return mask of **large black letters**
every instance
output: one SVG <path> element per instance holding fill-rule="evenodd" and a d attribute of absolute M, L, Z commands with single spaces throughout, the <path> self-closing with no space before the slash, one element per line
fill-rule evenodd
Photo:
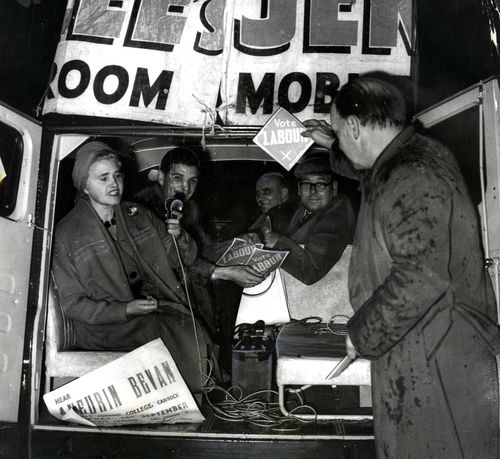
<path fill-rule="evenodd" d="M 61 69 L 58 80 L 58 91 L 61 96 L 67 98 L 75 98 L 81 95 L 88 87 L 90 80 L 90 68 L 83 60 L 73 60 L 65 63 Z M 67 85 L 67 76 L 72 70 L 80 73 L 80 80 L 77 86 L 71 89 Z"/>
<path fill-rule="evenodd" d="M 95 96 L 97 101 L 103 104 L 109 105 L 118 102 L 123 96 L 127 90 L 129 83 L 129 76 L 127 70 L 120 66 L 114 65 L 110 65 L 102 68 L 96 75 L 93 86 Z M 118 84 L 114 92 L 108 94 L 104 90 L 104 85 L 107 78 L 114 75 L 118 79 Z"/>
<path fill-rule="evenodd" d="M 164 110 L 166 106 L 167 101 L 173 74 L 174 72 L 163 70 L 154 83 L 150 86 L 148 71 L 146 68 L 138 68 L 130 101 L 130 106 L 139 107 L 141 93 L 144 101 L 144 106 L 149 106 L 155 96 L 158 95 L 158 96 L 155 108 L 159 110 Z"/>
<path fill-rule="evenodd" d="M 299 72 L 294 72 L 284 76 L 280 83 L 278 91 L 278 105 L 288 110 L 289 112 L 294 113 L 300 112 L 306 108 L 311 97 L 312 86 L 309 78 L 306 74 Z M 301 89 L 299 98 L 293 102 L 289 100 L 289 89 L 293 82 L 299 83 Z"/>
<path fill-rule="evenodd" d="M 275 73 L 266 73 L 263 78 L 257 90 L 255 88 L 251 73 L 240 73 L 238 83 L 236 110 L 237 113 L 246 113 L 246 103 L 247 99 L 252 114 L 256 113 L 262 101 L 263 103 L 263 114 L 271 114 L 273 110 L 273 98 L 275 77 Z"/>

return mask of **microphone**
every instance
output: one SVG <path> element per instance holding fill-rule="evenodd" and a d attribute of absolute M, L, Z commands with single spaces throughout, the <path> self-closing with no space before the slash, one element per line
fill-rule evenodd
<path fill-rule="evenodd" d="M 176 198 L 176 199 L 173 200 L 170 205 L 170 212 L 176 211 L 181 212 L 182 212 L 184 204 L 182 200 Z"/>
<path fill-rule="evenodd" d="M 170 215 L 171 215 L 173 211 L 182 212 L 184 205 L 183 199 L 183 195 L 179 193 L 176 193 L 173 198 L 169 198 L 165 203 L 165 208 L 169 214 Z"/>

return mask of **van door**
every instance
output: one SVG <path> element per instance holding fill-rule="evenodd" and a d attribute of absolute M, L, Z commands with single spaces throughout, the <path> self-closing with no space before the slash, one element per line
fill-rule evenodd
<path fill-rule="evenodd" d="M 0 103 L 0 395 L 0 421 L 13 422 L 18 421 L 18 416 L 28 292 L 34 225 L 34 219 L 42 128 L 35 120 L 31 120 Z"/>
<path fill-rule="evenodd" d="M 477 205 L 482 225 L 482 238 L 485 256 L 485 263 L 488 267 L 494 285 L 497 307 L 497 316 L 500 321 L 500 194 L 500 110 L 498 104 L 500 97 L 500 86 L 498 77 L 492 77 L 473 86 L 420 113 L 416 118 L 428 129 L 433 137 L 440 140 L 450 147 L 459 161 L 473 199 Z"/>

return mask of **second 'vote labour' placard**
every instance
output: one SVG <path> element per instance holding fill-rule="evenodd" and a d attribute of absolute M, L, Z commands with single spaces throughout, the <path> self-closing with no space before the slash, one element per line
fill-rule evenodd
<path fill-rule="evenodd" d="M 286 110 L 280 107 L 252 140 L 261 148 L 283 166 L 285 169 L 290 170 L 305 152 L 314 142 L 311 138 L 302 136 L 301 132 L 305 129 L 301 122 Z"/>

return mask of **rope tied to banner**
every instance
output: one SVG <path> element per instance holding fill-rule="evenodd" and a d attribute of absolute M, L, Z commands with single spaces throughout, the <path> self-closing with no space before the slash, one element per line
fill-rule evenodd
<path fill-rule="evenodd" d="M 206 131 L 208 127 L 210 131 L 208 135 L 215 135 L 215 127 L 219 128 L 225 135 L 225 130 L 223 126 L 217 123 L 217 114 L 226 109 L 235 107 L 233 103 L 231 103 L 212 108 L 199 98 L 196 95 L 192 94 L 196 101 L 202 105 L 203 109 L 201 110 L 204 115 L 204 121 L 202 129 L 202 138 L 201 143 L 203 150 L 206 150 Z"/>

